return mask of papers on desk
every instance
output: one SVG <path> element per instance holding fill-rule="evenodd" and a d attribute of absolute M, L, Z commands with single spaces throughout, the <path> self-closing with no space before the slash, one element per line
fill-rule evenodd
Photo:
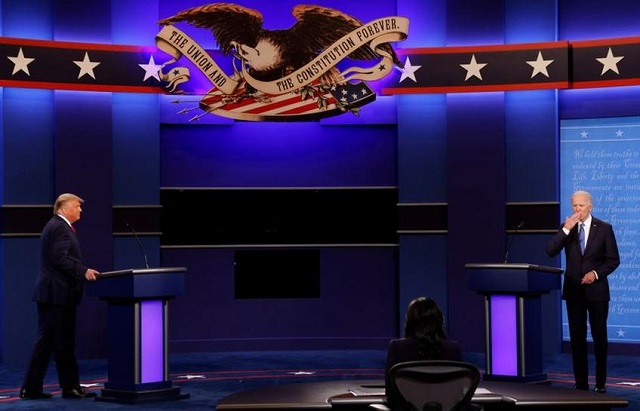
<path fill-rule="evenodd" d="M 368 396 L 381 396 L 385 395 L 384 385 L 359 385 L 347 388 L 348 392 L 357 397 Z M 485 388 L 478 387 L 472 395 L 491 395 L 494 393 Z"/>
<path fill-rule="evenodd" d="M 385 387 L 382 385 L 359 385 L 357 386 L 352 386 L 347 389 L 348 392 L 355 396 L 385 396 Z M 481 395 L 492 395 L 493 393 L 489 390 L 485 388 L 478 387 L 474 393 L 474 396 Z"/>
<path fill-rule="evenodd" d="M 384 385 L 359 385 L 357 386 L 348 387 L 347 391 L 355 396 L 385 396 L 385 389 Z"/>

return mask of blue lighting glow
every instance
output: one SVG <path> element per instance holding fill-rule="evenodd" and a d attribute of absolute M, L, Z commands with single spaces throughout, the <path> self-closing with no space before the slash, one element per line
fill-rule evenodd
<path fill-rule="evenodd" d="M 42 2 L 23 1 L 19 2 L 2 2 L 2 35 L 7 37 L 26 38 L 44 40 L 51 40 L 53 33 L 53 11 L 50 2 L 40 1 Z"/>
<path fill-rule="evenodd" d="M 626 87 L 618 87 L 564 90 L 559 90 L 560 119 L 594 118 L 607 117 L 623 117 L 640 115 L 640 86 L 630 86 Z"/>
<path fill-rule="evenodd" d="M 558 15 L 559 39 L 573 41 L 640 36 L 640 28 L 638 24 L 638 15 L 640 15 L 640 2 L 634 1 L 618 1 L 606 3 L 595 1 L 586 1 L 577 0 L 573 1 L 558 1 Z"/>

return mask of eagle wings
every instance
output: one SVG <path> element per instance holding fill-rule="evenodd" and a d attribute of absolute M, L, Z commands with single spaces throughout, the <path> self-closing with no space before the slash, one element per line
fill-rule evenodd
<path fill-rule="evenodd" d="M 362 25 L 360 21 L 349 15 L 333 9 L 315 5 L 296 5 L 291 12 L 296 19 L 296 23 L 288 29 L 276 30 L 263 29 L 263 16 L 259 11 L 230 3 L 213 3 L 181 11 L 173 16 L 159 21 L 160 25 L 168 25 L 180 22 L 186 22 L 196 27 L 210 29 L 220 50 L 227 56 L 231 54 L 243 60 L 249 69 L 249 73 L 255 78 L 262 81 L 273 81 L 285 76 L 311 61 L 333 43 Z M 369 45 L 365 44 L 351 52 L 348 57 L 354 60 L 373 60 L 381 58 Z M 403 67 L 389 43 L 377 46 L 392 57 L 394 64 Z M 336 83 L 336 73 L 334 68 L 331 82 Z"/>

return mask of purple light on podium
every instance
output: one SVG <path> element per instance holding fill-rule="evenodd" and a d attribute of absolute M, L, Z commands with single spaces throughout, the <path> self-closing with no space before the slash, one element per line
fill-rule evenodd
<path fill-rule="evenodd" d="M 490 324 L 492 363 L 492 373 L 496 375 L 518 376 L 517 340 L 516 297 L 513 295 L 494 295 L 490 297 L 491 325 Z"/>
<path fill-rule="evenodd" d="M 141 346 L 140 354 L 141 356 L 141 383 L 157 382 L 165 380 L 164 363 L 164 305 L 162 301 L 158 300 L 150 300 L 140 302 L 141 326 L 140 324 Z"/>

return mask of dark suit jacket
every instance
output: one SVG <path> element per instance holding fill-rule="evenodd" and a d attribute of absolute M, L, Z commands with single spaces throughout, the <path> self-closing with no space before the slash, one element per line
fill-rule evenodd
<path fill-rule="evenodd" d="M 76 235 L 65 221 L 60 216 L 53 216 L 45 226 L 41 234 L 41 255 L 40 270 L 37 277 L 33 295 L 33 302 L 72 306 L 77 306 L 82 298 L 84 286 L 84 275 L 87 269 L 82 263 L 82 257 L 80 245 Z"/>
<path fill-rule="evenodd" d="M 611 224 L 592 216 L 591 226 L 584 255 L 580 252 L 579 236 L 578 232 L 579 228 L 578 223 L 566 236 L 561 226 L 559 231 L 547 244 L 546 253 L 550 256 L 557 256 L 564 247 L 566 258 L 566 265 L 562 296 L 566 300 L 586 297 L 586 301 L 610 301 L 610 291 L 607 276 L 619 266 L 620 260 L 616 239 Z M 596 270 L 599 279 L 590 285 L 581 285 L 582 276 L 592 270 Z"/>

